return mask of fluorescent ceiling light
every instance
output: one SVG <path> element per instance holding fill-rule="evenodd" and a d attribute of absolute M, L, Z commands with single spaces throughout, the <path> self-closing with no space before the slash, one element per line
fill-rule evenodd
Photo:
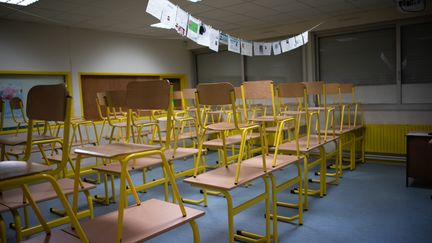
<path fill-rule="evenodd" d="M 166 29 L 171 29 L 170 27 L 162 23 L 157 23 L 149 25 L 152 27 Z"/>
<path fill-rule="evenodd" d="M 0 2 L 5 3 L 17 5 L 23 6 L 27 6 L 33 3 L 39 1 L 37 0 L 0 0 Z"/>
<path fill-rule="evenodd" d="M 189 0 L 187 1 L 194 2 L 198 2 L 202 0 Z"/>

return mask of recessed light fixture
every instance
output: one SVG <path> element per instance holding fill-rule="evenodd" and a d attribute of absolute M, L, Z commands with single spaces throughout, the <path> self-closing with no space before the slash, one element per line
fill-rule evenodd
<path fill-rule="evenodd" d="M 17 5 L 23 6 L 27 6 L 33 3 L 39 1 L 37 0 L 0 0 L 1 3 L 5 3 Z"/>
<path fill-rule="evenodd" d="M 152 27 L 166 29 L 171 29 L 170 27 L 162 23 L 157 23 L 149 25 Z"/>

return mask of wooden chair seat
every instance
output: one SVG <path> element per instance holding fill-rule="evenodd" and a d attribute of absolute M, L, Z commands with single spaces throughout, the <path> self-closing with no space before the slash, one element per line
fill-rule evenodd
<path fill-rule="evenodd" d="M 161 165 L 163 161 L 159 158 L 153 157 L 148 157 L 140 158 L 133 161 L 130 161 L 127 166 L 127 170 L 128 172 L 137 170 L 141 170 L 148 167 Z M 112 174 L 120 174 L 121 172 L 121 164 L 119 163 L 112 163 L 108 164 L 94 167 L 91 169 L 101 172 Z"/>
<path fill-rule="evenodd" d="M 42 172 L 51 170 L 52 168 L 48 166 L 37 163 L 28 162 L 20 161 L 3 161 L 5 162 L 0 162 L 0 181 L 19 177 L 32 175 L 35 174 Z"/>
<path fill-rule="evenodd" d="M 323 136 L 321 136 L 321 142 L 318 142 L 318 136 L 316 135 L 311 135 L 310 138 L 310 142 L 309 147 L 305 146 L 307 145 L 307 138 L 305 137 L 301 137 L 298 142 L 299 144 L 299 151 L 302 152 L 307 153 L 318 148 L 323 145 L 333 141 L 338 137 L 335 138 L 331 137 L 327 138 L 327 142 L 326 140 L 325 142 Z M 291 151 L 296 151 L 297 147 L 296 148 L 296 143 L 293 139 L 293 141 L 286 142 L 279 145 L 279 151 L 288 151 L 293 152 Z"/>
<path fill-rule="evenodd" d="M 78 148 L 73 151 L 77 154 L 86 155 L 90 156 L 106 158 L 113 158 L 119 156 L 135 153 L 158 149 L 160 147 L 156 145 L 129 144 L 121 143 L 115 143 L 113 144 L 106 144 L 95 146 Z"/>
<path fill-rule="evenodd" d="M 266 127 L 266 132 L 274 132 L 272 133 L 276 132 L 277 128 L 278 127 L 275 126 L 271 127 Z M 284 127 L 284 131 L 293 130 L 296 128 L 294 127 L 290 127 L 289 129 L 286 127 Z"/>
<path fill-rule="evenodd" d="M 139 242 L 148 240 L 165 232 L 196 219 L 204 215 L 203 211 L 185 207 L 187 216 L 183 217 L 181 213 L 178 205 L 155 199 L 152 199 L 142 202 L 140 206 L 133 206 L 125 209 L 124 214 L 122 243 L 135 242 Z M 118 211 L 103 215 L 82 223 L 81 224 L 90 242 L 107 242 L 105 243 L 115 242 L 117 229 L 118 217 Z M 67 228 L 66 232 L 74 234 L 73 230 Z"/>
<path fill-rule="evenodd" d="M 226 146 L 230 146 L 235 144 L 239 144 L 241 141 L 241 136 L 242 135 L 239 134 L 235 135 L 229 136 L 225 138 L 225 142 Z M 219 139 L 215 139 L 209 140 L 204 142 L 203 145 L 209 147 L 223 147 L 223 142 L 221 138 L 217 138 Z M 260 134 L 258 133 L 253 133 L 249 135 L 248 135 L 246 139 L 249 140 L 256 139 L 260 137 Z"/>
<path fill-rule="evenodd" d="M 274 167 L 272 166 L 274 155 L 275 154 L 269 154 L 265 156 L 266 160 L 266 168 L 268 173 L 270 173 L 274 171 L 279 170 L 283 168 L 300 160 L 302 158 L 296 157 L 298 156 L 286 155 L 280 155 L 282 154 L 277 155 L 276 160 L 276 166 Z M 242 167 L 243 166 L 252 167 L 262 169 L 263 167 L 262 159 L 262 155 L 259 155 L 252 158 L 247 159 L 241 162 Z"/>
<path fill-rule="evenodd" d="M 207 128 L 212 130 L 221 131 L 233 130 L 236 129 L 235 124 L 233 123 L 223 122 L 219 122 L 221 123 L 216 123 L 208 125 Z M 244 124 L 238 124 L 239 128 L 245 128 L 251 126 L 250 124 L 246 124 L 242 123 Z"/>
<path fill-rule="evenodd" d="M 58 197 L 52 186 L 49 182 L 44 182 L 42 183 L 29 185 L 32 196 L 36 203 L 37 203 L 54 199 Z M 3 191 L 3 197 L 0 201 L 0 203 L 6 206 L 10 209 L 17 209 L 25 206 L 28 203 L 23 203 L 23 191 L 19 188 Z M 74 180 L 69 178 L 58 179 L 57 182 L 65 195 L 69 195 L 73 193 Z M 79 187 L 79 191 L 87 191 L 96 188 L 96 185 L 84 182 L 83 183 L 83 187 Z"/>
<path fill-rule="evenodd" d="M 47 158 L 49 161 L 56 162 L 60 163 L 62 160 L 62 155 L 60 154 L 54 154 L 56 155 L 51 155 L 47 156 Z M 76 160 L 78 155 L 75 153 L 71 153 L 69 156 L 70 159 L 72 160 Z M 82 158 L 87 158 L 90 156 L 83 155 Z"/>
<path fill-rule="evenodd" d="M 299 115 L 299 114 L 301 115 L 306 114 L 306 111 L 296 111 L 290 110 L 292 111 L 282 111 L 281 114 L 286 115 Z"/>
<path fill-rule="evenodd" d="M 66 243 L 80 243 L 81 241 L 79 238 L 74 235 L 73 235 L 62 230 L 53 230 L 50 235 L 43 235 L 36 237 L 31 238 L 21 242 L 24 243 L 42 243 L 40 242 L 49 243 L 59 243 L 57 242 Z"/>
<path fill-rule="evenodd" d="M 25 147 L 21 145 L 18 145 L 16 146 L 6 150 L 6 152 L 8 155 L 19 156 L 24 154 L 25 152 Z M 55 149 L 60 149 L 61 147 L 61 145 L 57 143 L 54 146 L 54 147 L 50 144 L 43 144 L 42 147 L 44 151 Z M 40 152 L 40 150 L 37 146 L 33 146 L 31 152 L 31 153 Z"/>
<path fill-rule="evenodd" d="M 261 168 L 250 167 L 246 166 L 241 168 L 237 186 L 235 183 L 236 164 L 232 164 L 227 167 L 222 167 L 200 174 L 195 177 L 187 178 L 183 181 L 190 184 L 193 186 L 211 188 L 228 191 L 245 184 L 249 182 L 265 175 L 266 174 L 261 166 Z"/>
<path fill-rule="evenodd" d="M 27 136 L 25 135 L 20 135 L 18 136 L 4 136 L 0 137 L 0 144 L 2 144 L 10 146 L 22 145 L 26 144 L 27 140 Z M 38 135 L 33 135 L 33 141 L 39 141 L 44 140 L 53 139 L 56 138 L 52 136 Z"/>
<path fill-rule="evenodd" d="M 251 121 L 258 122 L 275 122 L 275 117 L 273 116 L 261 116 L 257 117 L 248 119 Z M 289 118 L 292 118 L 289 116 L 277 116 L 276 118 L 277 120 L 281 120 Z"/>

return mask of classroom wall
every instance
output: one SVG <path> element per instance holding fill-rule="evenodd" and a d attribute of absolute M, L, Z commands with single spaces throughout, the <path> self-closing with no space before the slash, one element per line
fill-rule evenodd
<path fill-rule="evenodd" d="M 132 35 L 88 30 L 65 27 L 5 20 L 0 19 L 0 70 L 39 71 L 54 71 L 71 72 L 72 76 L 73 91 L 75 116 L 81 116 L 80 97 L 78 78 L 78 72 L 122 73 L 143 74 L 147 73 L 158 74 L 186 74 L 190 81 L 193 76 L 192 66 L 193 58 L 191 52 L 187 49 L 183 40 L 163 40 L 147 39 Z"/>

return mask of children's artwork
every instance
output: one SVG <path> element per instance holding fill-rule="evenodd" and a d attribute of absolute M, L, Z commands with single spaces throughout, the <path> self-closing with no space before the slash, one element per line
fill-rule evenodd
<path fill-rule="evenodd" d="M 242 55 L 251 56 L 253 55 L 252 50 L 252 42 L 243 40 L 241 42 L 241 53 Z"/>
<path fill-rule="evenodd" d="M 272 45 L 273 53 L 274 55 L 278 55 L 282 53 L 281 47 L 281 43 L 279 41 L 277 42 L 273 42 Z"/>
<path fill-rule="evenodd" d="M 307 44 L 308 42 L 308 31 L 304 32 L 301 34 L 303 39 L 303 44 Z"/>
<path fill-rule="evenodd" d="M 191 15 L 189 15 L 188 23 L 187 36 L 190 39 L 196 42 L 198 37 L 198 33 L 201 23 L 201 21 L 195 18 Z"/>
<path fill-rule="evenodd" d="M 189 17 L 188 13 L 183 10 L 179 7 L 177 7 L 176 21 L 175 28 L 180 35 L 185 36 L 186 34 L 187 27 L 188 21 L 188 17 Z"/>
<path fill-rule="evenodd" d="M 220 37 L 219 42 L 222 44 L 228 45 L 228 35 L 226 33 L 220 32 Z"/>
<path fill-rule="evenodd" d="M 271 51 L 272 45 L 271 43 L 258 42 L 254 42 L 254 55 L 257 56 L 267 56 L 271 55 Z"/>
<path fill-rule="evenodd" d="M 219 48 L 220 32 L 219 30 L 216 30 L 212 28 L 210 28 L 209 40 L 210 40 L 209 44 L 209 48 L 214 51 L 218 52 Z"/>
<path fill-rule="evenodd" d="M 149 0 L 147 5 L 146 12 L 150 14 L 158 19 L 161 19 L 162 13 L 164 8 L 168 1 L 164 0 Z"/>
<path fill-rule="evenodd" d="M 299 35 L 298 35 L 290 39 L 294 39 L 294 48 L 297 48 L 303 45 L 303 38 L 301 34 Z"/>
<path fill-rule="evenodd" d="M 176 18 L 177 6 L 172 3 L 168 1 L 167 1 L 163 9 L 160 21 L 163 24 L 170 27 L 170 28 L 174 28 L 176 23 Z"/>
<path fill-rule="evenodd" d="M 211 27 L 205 24 L 201 24 L 199 28 L 197 40 L 197 43 L 204 46 L 209 47 L 210 43 L 210 31 Z"/>
<path fill-rule="evenodd" d="M 239 53 L 240 53 L 240 40 L 237 38 L 230 36 L 228 36 L 228 50 L 232 52 Z"/>
<path fill-rule="evenodd" d="M 291 38 L 281 41 L 281 48 L 283 53 L 287 52 L 293 49 L 294 49 L 294 39 L 292 38 Z"/>
<path fill-rule="evenodd" d="M 0 87 L 0 96 L 4 103 L 5 108 L 4 115 L 5 118 L 11 118 L 12 116 L 11 110 L 10 107 L 9 102 L 12 98 L 17 97 L 23 100 L 23 88 L 15 84 L 9 83 L 6 84 L 1 84 Z M 21 113 L 19 111 L 17 114 L 16 112 L 16 117 L 21 117 Z"/>

